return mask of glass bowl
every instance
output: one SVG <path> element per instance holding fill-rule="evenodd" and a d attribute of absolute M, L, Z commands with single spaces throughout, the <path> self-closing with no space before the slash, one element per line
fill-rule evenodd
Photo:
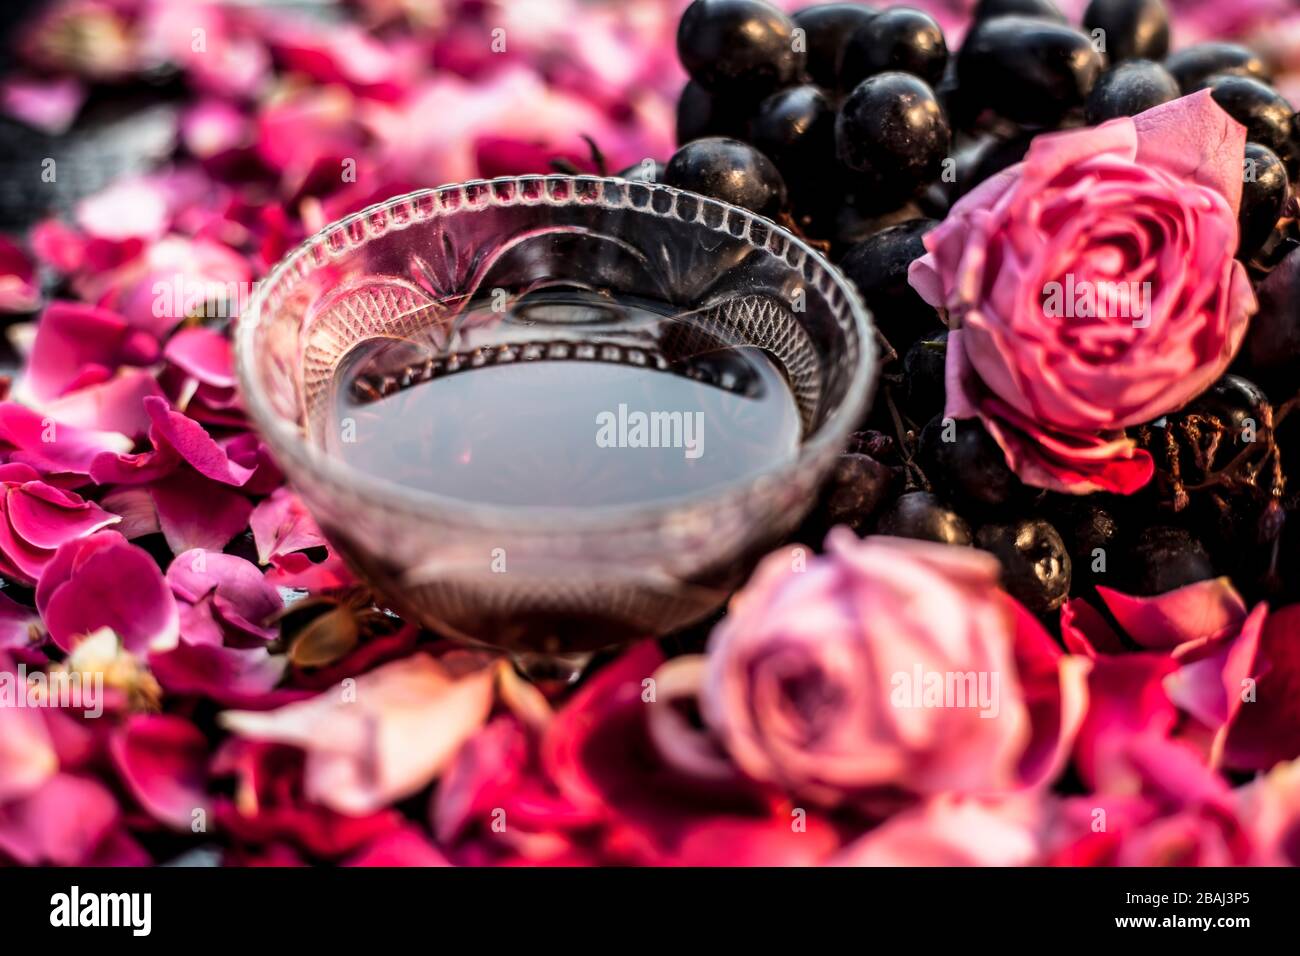
<path fill-rule="evenodd" d="M 583 176 L 525 176 L 447 186 L 397 197 L 328 226 L 287 255 L 260 284 L 236 330 L 237 367 L 247 411 L 328 540 L 392 608 L 439 633 L 504 649 L 530 674 L 570 678 L 596 650 L 683 628 L 715 611 L 748 574 L 759 557 L 796 528 L 868 403 L 876 378 L 876 349 L 870 318 L 852 285 L 808 244 L 760 215 L 694 194 L 653 183 Z M 758 346 L 781 367 L 798 402 L 804 432 L 797 453 L 735 483 L 641 504 L 558 507 L 475 502 L 440 495 L 349 467 L 316 436 L 338 365 L 359 342 L 378 337 L 430 340 L 429 326 L 454 324 L 456 314 L 491 291 L 558 287 L 594 289 L 659 301 L 694 314 L 742 344 Z M 494 359 L 527 360 L 532 328 L 493 341 Z M 595 352 L 623 348 L 616 331 L 581 333 Z"/>

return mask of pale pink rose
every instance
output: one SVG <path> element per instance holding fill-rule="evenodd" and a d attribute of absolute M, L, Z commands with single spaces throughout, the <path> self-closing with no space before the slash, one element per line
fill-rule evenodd
<path fill-rule="evenodd" d="M 953 331 L 947 348 L 947 416 L 980 418 L 1001 446 L 1015 472 L 1029 484 L 1063 492 L 1136 492 L 1153 474 L 1153 461 L 1123 430 L 1181 408 L 1223 373 L 1241 342 L 1257 303 L 1244 267 L 1232 257 L 1238 244 L 1237 213 L 1242 191 L 1241 160 L 1246 132 L 1203 91 L 1132 117 L 1035 139 L 1024 161 L 981 184 L 953 207 L 944 223 L 924 237 L 928 253 L 912 264 L 909 281 L 928 303 L 946 309 Z"/>
<path fill-rule="evenodd" d="M 857 801 L 887 787 L 918 794 L 1012 788 L 1052 776 L 1084 707 L 1079 688 L 1084 674 L 1058 652 L 1038 623 L 997 588 L 997 562 L 974 550 L 888 537 L 858 538 L 842 528 L 828 536 L 826 556 L 806 558 L 787 549 L 766 558 L 712 636 L 701 698 L 702 715 L 737 765 L 750 776 L 827 803 Z"/>

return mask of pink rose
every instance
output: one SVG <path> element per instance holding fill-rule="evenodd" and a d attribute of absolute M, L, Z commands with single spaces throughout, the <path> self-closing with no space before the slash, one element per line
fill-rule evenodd
<path fill-rule="evenodd" d="M 1245 131 L 1202 91 L 1131 118 L 1035 139 L 1024 161 L 983 183 L 955 205 L 944 223 L 924 237 L 927 253 L 911 265 L 910 283 L 928 303 L 947 309 L 952 332 L 948 347 L 946 416 L 980 418 L 1003 449 L 1012 468 L 1029 484 L 1071 494 L 1102 490 L 1131 494 L 1151 478 L 1154 462 L 1123 431 L 1182 407 L 1223 373 L 1242 340 L 1256 301 L 1243 265 L 1234 260 Z"/>
<path fill-rule="evenodd" d="M 703 716 L 736 764 L 748 775 L 824 803 L 861 802 L 890 787 L 919 795 L 1007 789 L 1049 778 L 1063 759 L 1065 746 L 1083 712 L 1081 660 L 1064 657 L 1034 619 L 997 588 L 997 563 L 978 551 L 890 537 L 859 539 L 842 528 L 828 536 L 826 556 L 806 559 L 790 550 L 767 557 L 712 637 L 700 699 Z"/>

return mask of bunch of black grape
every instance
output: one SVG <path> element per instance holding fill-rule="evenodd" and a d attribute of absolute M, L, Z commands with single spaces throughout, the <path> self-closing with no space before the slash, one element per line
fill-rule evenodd
<path fill-rule="evenodd" d="M 1050 0 L 979 0 L 961 48 L 952 54 L 938 22 L 918 9 L 839 3 L 810 6 L 789 16 L 761 0 L 695 0 L 681 17 L 678 54 L 690 77 L 676 110 L 679 149 L 661 171 L 664 181 L 771 216 L 826 249 L 860 291 L 888 345 L 880 395 L 804 531 L 814 545 L 827 524 L 982 547 L 1000 557 L 1008 590 L 1049 618 L 1067 596 L 1102 582 L 1149 594 L 1226 572 L 1246 591 L 1276 589 L 1280 564 L 1300 576 L 1300 480 L 1287 488 L 1277 415 L 1300 386 L 1300 294 L 1300 238 L 1291 183 L 1300 178 L 1300 118 L 1273 87 L 1267 63 L 1245 46 L 1211 41 L 1170 53 L 1170 19 L 1162 0 L 1091 0 L 1080 24 L 1071 24 Z M 1160 479 L 1136 497 L 1053 495 L 1024 486 L 1010 470 L 1000 449 L 978 422 L 943 419 L 946 326 L 907 284 L 907 269 L 924 251 L 923 238 L 963 194 L 1024 156 L 1034 136 L 1136 114 L 1205 87 L 1247 130 L 1238 254 L 1259 283 L 1279 264 L 1238 365 L 1197 403 L 1139 436 L 1160 461 Z M 1242 421 L 1273 423 L 1261 445 L 1240 440 Z M 1289 423 L 1300 452 L 1300 407 Z"/>
<path fill-rule="evenodd" d="M 1291 222 L 1291 182 L 1300 172 L 1300 124 L 1291 105 L 1269 85 L 1270 73 L 1262 59 L 1244 46 L 1210 41 L 1170 54 L 1170 20 L 1162 0 L 1092 0 L 1080 24 L 1072 26 L 1050 0 L 979 0 L 962 47 L 953 56 L 938 22 L 924 12 L 903 6 L 880 9 L 855 3 L 816 4 L 788 16 L 762 0 L 695 0 L 682 15 L 677 38 L 678 54 L 690 77 L 676 109 L 679 149 L 662 173 L 666 182 L 740 205 L 778 220 L 826 246 L 861 290 L 886 337 L 900 354 L 934 324 L 902 280 L 911 261 L 922 252 L 921 238 L 962 194 L 1023 157 L 1034 135 L 1138 113 L 1204 87 L 1248 130 L 1239 256 L 1247 261 L 1266 250 L 1259 272 L 1281 259 Z"/>

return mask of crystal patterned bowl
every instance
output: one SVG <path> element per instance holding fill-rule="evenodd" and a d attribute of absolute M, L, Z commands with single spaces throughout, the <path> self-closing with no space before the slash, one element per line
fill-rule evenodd
<path fill-rule="evenodd" d="M 237 329 L 237 368 L 247 409 L 287 476 L 333 545 L 393 608 L 444 634 L 506 649 L 528 668 L 571 672 L 593 651 L 687 626 L 717 609 L 767 550 L 791 532 L 803 517 L 876 386 L 876 350 L 869 316 L 852 286 L 813 247 L 760 215 L 659 184 L 583 176 L 526 176 L 454 185 L 402 195 L 330 225 L 288 254 L 259 286 Z M 631 506 L 569 507 L 505 506 L 445 497 L 356 471 L 312 439 L 337 366 L 354 344 L 378 336 L 408 337 L 491 288 L 520 289 L 565 283 L 658 300 L 699 316 L 741 343 L 762 347 L 783 369 L 799 406 L 805 432 L 797 455 L 747 480 L 691 495 Z M 492 573 L 491 555 L 508 554 L 508 573 Z"/>

